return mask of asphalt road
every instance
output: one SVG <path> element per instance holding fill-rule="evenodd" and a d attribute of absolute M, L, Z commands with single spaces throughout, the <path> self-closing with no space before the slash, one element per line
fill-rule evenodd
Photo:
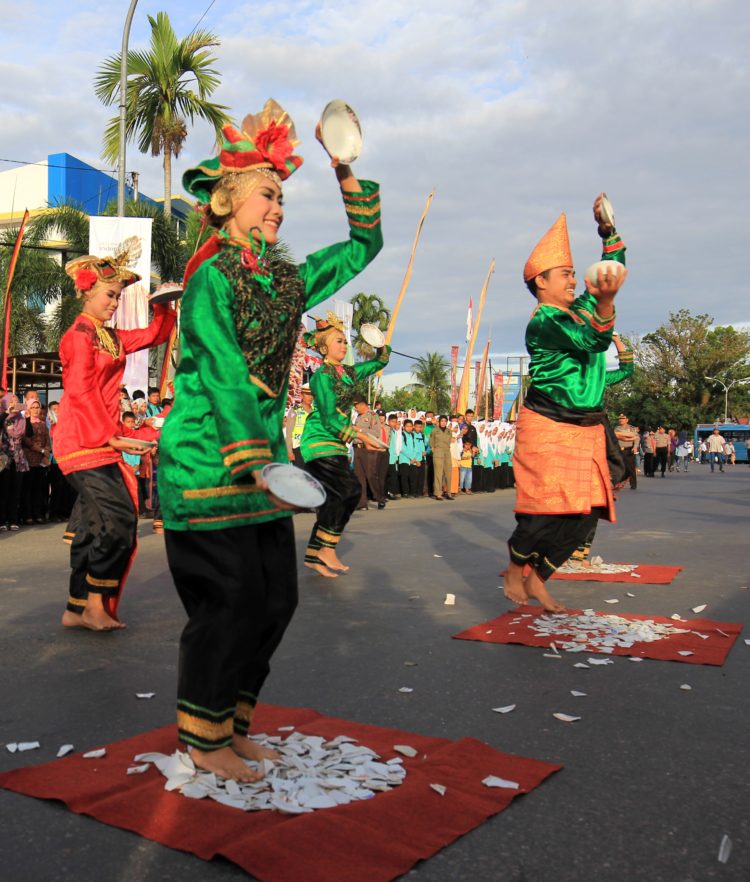
<path fill-rule="evenodd" d="M 750 877 L 750 648 L 746 629 L 722 668 L 646 660 L 637 666 L 620 657 L 609 667 L 575 670 L 576 655 L 552 662 L 539 649 L 451 640 L 451 635 L 507 609 L 497 575 L 513 523 L 511 491 L 447 501 L 403 500 L 353 517 L 340 551 L 353 570 L 333 583 L 302 571 L 300 607 L 277 655 L 263 698 L 272 703 L 312 707 L 334 716 L 449 738 L 472 736 L 505 751 L 564 764 L 564 768 L 539 788 L 403 877 L 416 882 L 746 882 Z M 66 547 L 60 541 L 62 526 L 49 525 L 0 536 L 0 743 L 39 739 L 41 750 L 13 755 L 0 748 L 0 770 L 49 761 L 64 742 L 86 750 L 173 721 L 178 636 L 184 620 L 166 565 L 162 540 L 142 521 L 140 552 L 120 610 L 129 629 L 112 635 L 64 631 L 58 624 L 66 593 Z M 707 602 L 705 617 L 746 623 L 750 617 L 750 571 L 746 539 L 750 468 L 735 465 L 722 475 L 694 465 L 690 473 L 643 480 L 637 492 L 622 492 L 616 526 L 601 525 L 595 548 L 606 560 L 683 565 L 684 571 L 671 586 L 638 586 L 628 599 L 625 584 L 554 582 L 552 591 L 571 606 L 642 614 L 690 616 L 690 607 Z M 6 882 L 181 882 L 248 879 L 242 871 L 225 861 L 205 862 L 69 812 L 63 806 L 0 791 L 0 878 Z M 728 864 L 718 863 L 717 854 L 724 833 L 734 842 Z M 299 561 L 312 518 L 297 517 Z M 583 716 L 575 725 L 560 723 L 551 714 L 561 710 Z M 501 716 L 490 708 L 513 703 L 517 711 Z M 152 701 L 136 701 L 136 691 L 155 691 Z M 456 594 L 456 606 L 444 606 L 445 593 Z M 605 597 L 620 597 L 619 606 L 602 605 Z M 571 698 L 571 688 L 587 692 L 586 698 Z"/>

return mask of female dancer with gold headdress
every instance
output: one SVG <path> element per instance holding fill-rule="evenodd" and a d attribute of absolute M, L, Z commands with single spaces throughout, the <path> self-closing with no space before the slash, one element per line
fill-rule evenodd
<path fill-rule="evenodd" d="M 282 183 L 302 164 L 291 120 L 278 104 L 268 100 L 261 115 L 245 117 L 241 131 L 226 125 L 220 154 L 185 173 L 184 187 L 202 202 L 214 233 L 187 266 L 181 325 L 181 360 L 175 376 L 175 402 L 161 435 L 159 486 L 169 567 L 189 619 L 180 641 L 177 716 L 180 740 L 192 747 L 196 766 L 244 782 L 260 776 L 244 762 L 274 755 L 247 738 L 250 722 L 274 653 L 297 605 L 297 577 L 291 512 L 268 492 L 260 470 L 269 463 L 289 461 L 282 430 L 290 365 L 302 313 L 332 295 L 368 265 L 382 247 L 378 185 L 356 179 L 349 168 L 332 159 L 349 223 L 349 240 L 310 254 L 302 265 L 294 265 L 273 250 L 283 218 Z"/>
<path fill-rule="evenodd" d="M 342 323 L 333 313 L 328 313 L 327 319 L 316 319 L 316 329 L 311 342 L 323 357 L 323 364 L 312 376 L 310 383 L 316 407 L 306 420 L 300 447 L 306 470 L 324 485 L 326 492 L 326 502 L 318 509 L 305 557 L 305 565 L 323 576 L 331 578 L 350 569 L 338 559 L 336 549 L 346 525 L 357 506 L 362 491 L 359 480 L 349 465 L 347 444 L 355 439 L 371 450 L 382 451 L 382 447 L 373 442 L 371 436 L 352 425 L 351 414 L 357 382 L 379 372 L 389 362 L 390 346 L 377 349 L 375 359 L 351 366 L 343 364 L 348 346 Z"/>
<path fill-rule="evenodd" d="M 119 388 L 125 371 L 125 355 L 166 342 L 175 322 L 175 313 L 169 304 L 154 306 L 154 319 L 146 329 L 122 330 L 105 327 L 116 311 L 123 288 L 141 279 L 129 267 L 141 251 L 136 237 L 126 241 L 115 257 L 99 258 L 91 255 L 78 258 L 65 265 L 66 272 L 74 281 L 77 296 L 83 300 L 82 312 L 63 336 L 60 345 L 64 391 L 53 432 L 55 456 L 61 470 L 78 494 L 76 505 L 76 529 L 71 542 L 71 569 L 69 599 L 61 621 L 64 626 L 108 631 L 125 627 L 116 617 L 118 601 L 135 552 L 138 511 L 136 478 L 123 461 L 122 451 L 147 452 L 117 436 L 127 434 L 120 425 Z"/>

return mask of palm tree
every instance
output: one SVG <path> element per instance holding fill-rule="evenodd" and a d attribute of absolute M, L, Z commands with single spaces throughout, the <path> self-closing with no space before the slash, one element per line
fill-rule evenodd
<path fill-rule="evenodd" d="M 431 410 L 438 412 L 448 409 L 450 402 L 450 396 L 448 374 L 448 364 L 442 355 L 438 353 L 427 353 L 425 356 L 418 358 L 412 370 L 412 374 L 416 381 L 414 385 L 424 390 L 429 401 Z"/>
<path fill-rule="evenodd" d="M 391 311 L 387 309 L 382 299 L 376 295 L 368 295 L 362 292 L 355 295 L 350 301 L 353 307 L 352 327 L 357 333 L 357 338 L 354 343 L 354 347 L 361 358 L 366 359 L 374 357 L 374 350 L 359 335 L 359 330 L 362 324 L 369 323 L 375 324 L 383 331 L 387 330 L 391 315 Z"/>
<path fill-rule="evenodd" d="M 171 159 L 179 155 L 187 135 L 186 118 L 192 123 L 196 117 L 207 120 L 214 127 L 218 140 L 223 125 L 229 122 L 225 106 L 213 103 L 208 100 L 221 81 L 218 73 L 212 66 L 217 58 L 207 49 L 219 45 L 218 37 L 208 31 L 197 30 L 178 42 L 167 13 L 159 12 L 155 18 L 148 16 L 151 27 L 151 44 L 148 51 L 129 50 L 127 58 L 128 80 L 126 94 L 126 138 L 131 140 L 137 137 L 138 149 L 143 153 L 150 151 L 153 156 L 163 155 L 164 181 L 164 214 L 171 217 Z M 120 68 L 121 58 L 119 53 L 102 63 L 95 79 L 95 90 L 98 98 L 107 106 L 119 101 Z M 119 152 L 119 115 L 109 121 L 104 134 L 103 159 L 115 163 Z"/>

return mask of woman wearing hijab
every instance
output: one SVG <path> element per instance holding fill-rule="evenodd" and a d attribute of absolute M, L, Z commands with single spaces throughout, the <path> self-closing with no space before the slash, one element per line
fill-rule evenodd
<path fill-rule="evenodd" d="M 26 422 L 21 412 L 18 398 L 11 392 L 0 398 L 0 532 L 10 531 L 15 532 L 19 530 L 21 496 L 24 477 L 30 468 L 24 451 L 23 440 L 26 430 Z"/>

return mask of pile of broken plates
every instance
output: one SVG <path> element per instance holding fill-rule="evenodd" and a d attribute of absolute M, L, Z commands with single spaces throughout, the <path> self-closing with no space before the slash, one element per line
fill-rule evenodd
<path fill-rule="evenodd" d="M 166 777 L 165 790 L 177 790 L 185 797 L 196 799 L 209 798 L 225 805 L 245 811 L 276 810 L 289 814 L 301 814 L 374 797 L 379 792 L 389 791 L 404 782 L 406 773 L 401 756 L 382 762 L 378 754 L 347 736 L 339 736 L 330 740 L 293 731 L 284 741 L 281 736 L 255 735 L 252 740 L 277 752 L 279 760 L 245 761 L 249 767 L 263 772 L 265 776 L 256 782 L 244 783 L 224 779 L 196 768 L 189 754 L 178 750 L 174 754 L 148 753 L 137 755 L 127 774 L 146 772 L 152 763 Z M 416 751 L 405 744 L 393 748 L 408 756 L 416 755 Z"/>
<path fill-rule="evenodd" d="M 599 557 L 593 557 L 590 562 L 590 566 L 583 566 L 578 562 L 569 560 L 558 569 L 557 573 L 568 574 L 588 573 L 593 574 L 611 574 L 634 573 L 638 566 L 637 564 L 622 564 L 606 563 Z"/>
<path fill-rule="evenodd" d="M 659 623 L 653 620 L 633 620 L 614 615 L 597 615 L 594 610 L 588 609 L 577 615 L 564 613 L 556 614 L 543 614 L 527 624 L 537 637 L 550 637 L 555 643 L 555 647 L 568 652 L 595 651 L 601 653 L 612 653 L 616 647 L 630 648 L 639 643 L 651 643 L 662 640 L 676 634 L 690 632 L 665 623 Z M 521 622 L 520 617 L 511 624 Z"/>

